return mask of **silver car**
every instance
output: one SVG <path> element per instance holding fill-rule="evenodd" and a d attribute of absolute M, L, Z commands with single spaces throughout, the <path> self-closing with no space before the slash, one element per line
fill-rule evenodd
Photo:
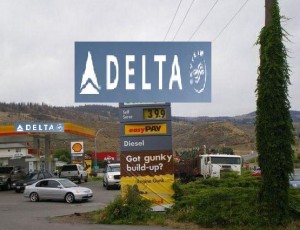
<path fill-rule="evenodd" d="M 46 199 L 53 200 L 63 200 L 68 203 L 72 203 L 75 201 L 82 201 L 87 200 L 93 197 L 93 193 L 91 189 L 84 187 L 79 186 L 68 179 L 58 178 L 51 178 L 47 179 L 43 179 L 31 185 L 26 186 L 24 192 L 24 197 L 29 198 L 31 202 L 36 202 L 40 200 Z"/>

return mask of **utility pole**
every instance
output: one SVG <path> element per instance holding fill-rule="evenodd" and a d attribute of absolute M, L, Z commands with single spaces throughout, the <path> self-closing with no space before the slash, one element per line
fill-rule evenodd
<path fill-rule="evenodd" d="M 272 6 L 274 2 L 274 0 L 265 0 L 265 26 L 271 25 L 270 24 L 272 20 Z"/>

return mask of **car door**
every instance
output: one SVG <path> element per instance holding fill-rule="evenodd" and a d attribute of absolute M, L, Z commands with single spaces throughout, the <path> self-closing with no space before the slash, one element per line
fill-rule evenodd
<path fill-rule="evenodd" d="M 49 199 L 48 196 L 48 180 L 44 180 L 40 181 L 36 186 L 36 189 L 40 199 Z"/>
<path fill-rule="evenodd" d="M 59 200 L 63 200 L 65 195 L 65 192 L 61 184 L 55 180 L 48 180 L 48 184 L 47 187 L 48 187 L 47 191 L 48 195 L 48 199 Z"/>

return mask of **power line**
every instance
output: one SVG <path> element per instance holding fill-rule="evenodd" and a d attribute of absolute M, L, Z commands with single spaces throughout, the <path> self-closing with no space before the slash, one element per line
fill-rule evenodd
<path fill-rule="evenodd" d="M 235 14 L 223 28 L 213 41 L 213 42 L 216 41 L 219 37 L 224 31 L 231 23 L 243 8 L 249 0 L 246 0 L 244 3 Z"/>
<path fill-rule="evenodd" d="M 193 4 L 195 0 L 193 0 L 190 5 L 181 23 L 173 38 L 173 42 L 175 40 L 175 36 L 176 37 L 184 22 Z"/>
<path fill-rule="evenodd" d="M 194 32 L 189 39 L 189 42 L 191 40 L 196 33 L 200 28 L 201 26 L 209 15 L 215 6 L 218 2 L 220 0 L 216 0 L 216 1 L 213 6 L 212 6 L 207 14 L 202 21 L 198 26 L 196 30 Z"/>
<path fill-rule="evenodd" d="M 164 38 L 164 42 L 165 41 L 168 34 L 172 26 L 174 21 L 179 9 L 182 2 L 182 0 L 180 0 L 179 4 L 178 5 L 177 9 L 174 15 L 171 23 L 166 34 Z"/>

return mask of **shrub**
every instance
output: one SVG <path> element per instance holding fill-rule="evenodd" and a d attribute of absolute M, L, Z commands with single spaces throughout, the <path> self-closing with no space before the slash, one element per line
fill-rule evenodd
<path fill-rule="evenodd" d="M 259 211 L 258 192 L 261 185 L 261 178 L 251 176 L 245 171 L 241 177 L 228 177 L 220 179 L 212 178 L 205 180 L 193 182 L 186 184 L 175 183 L 173 187 L 175 193 L 174 195 L 175 203 L 172 209 L 168 213 L 168 217 L 179 222 L 189 222 L 203 226 L 210 227 L 228 227 L 231 229 L 268 229 L 268 223 L 261 218 Z M 300 218 L 300 189 L 291 188 L 289 191 L 289 203 L 290 211 L 295 220 Z"/>
<path fill-rule="evenodd" d="M 190 222 L 208 227 L 213 227 L 220 226 L 224 227 L 229 226 L 250 226 L 257 222 L 258 218 L 257 194 L 260 184 L 260 179 L 246 175 L 239 177 L 233 176 L 229 176 L 221 179 L 213 178 L 201 181 L 193 182 L 185 185 L 175 184 L 173 187 L 175 192 L 174 197 L 176 200 L 174 205 L 170 212 L 170 216 L 181 222 Z"/>
<path fill-rule="evenodd" d="M 173 214 L 176 214 L 177 220 L 180 221 L 186 221 L 209 227 L 218 226 L 243 226 L 255 223 L 257 217 L 256 213 L 257 207 L 256 196 L 257 192 L 257 188 L 244 188 L 238 187 L 228 188 L 220 187 L 222 188 L 215 187 L 217 188 L 208 188 L 200 190 L 198 193 L 186 199 L 182 199 L 181 201 L 176 203 L 173 209 Z"/>
<path fill-rule="evenodd" d="M 152 214 L 151 207 L 151 202 L 142 198 L 139 193 L 137 186 L 128 186 L 127 191 L 127 195 L 124 197 L 119 196 L 104 209 L 100 214 L 99 223 L 106 224 L 135 224 L 144 223 L 151 219 Z"/>

